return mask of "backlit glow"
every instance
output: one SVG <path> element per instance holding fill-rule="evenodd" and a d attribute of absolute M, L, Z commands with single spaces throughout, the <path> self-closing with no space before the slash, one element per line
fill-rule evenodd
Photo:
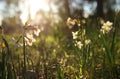
<path fill-rule="evenodd" d="M 49 7 L 48 3 L 49 5 L 48 1 L 50 0 L 27 0 L 23 1 L 23 3 L 21 5 L 22 12 L 21 17 L 23 23 L 25 23 L 27 21 L 28 17 L 29 14 L 31 17 L 31 19 L 34 19 L 35 15 L 38 10 L 42 10 L 47 12 L 48 10 L 49 12 Z"/>

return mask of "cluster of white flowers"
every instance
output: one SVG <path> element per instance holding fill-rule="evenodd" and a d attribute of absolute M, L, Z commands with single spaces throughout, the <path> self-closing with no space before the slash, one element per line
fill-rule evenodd
<path fill-rule="evenodd" d="M 80 40 L 82 40 L 82 39 L 79 39 L 79 34 L 78 33 L 79 33 L 79 31 L 76 31 L 76 32 L 72 32 L 73 39 L 75 40 L 75 46 L 77 46 L 78 48 L 81 49 L 83 46 L 85 44 L 85 45 L 89 45 L 91 43 L 91 40 L 90 39 L 85 39 L 86 40 L 80 41 Z M 85 29 L 83 30 L 83 34 L 85 34 Z M 79 41 L 77 39 L 79 39 Z M 85 43 L 83 44 L 83 43 Z M 82 42 L 83 42 L 83 43 Z"/>
<path fill-rule="evenodd" d="M 105 22 L 107 23 L 103 23 L 103 25 L 101 29 L 99 30 L 104 34 L 105 34 L 109 33 L 112 28 L 113 23 L 109 21 Z"/>
<path fill-rule="evenodd" d="M 25 41 L 25 45 L 33 46 L 32 45 L 32 43 L 36 41 L 37 40 L 33 37 L 35 36 L 39 36 L 39 34 L 41 31 L 38 26 L 33 26 L 28 22 L 27 21 L 24 27 L 25 27 L 24 31 L 25 29 L 25 36 L 24 37 Z"/>
<path fill-rule="evenodd" d="M 33 46 L 32 45 L 32 43 L 36 41 L 36 40 L 33 36 L 32 34 L 27 33 L 25 37 L 24 36 L 25 41 L 25 45 Z"/>
<path fill-rule="evenodd" d="M 33 43 L 37 41 L 36 40 L 35 37 L 38 36 L 39 36 L 40 32 L 44 30 L 42 27 L 40 30 L 38 26 L 33 26 L 28 22 L 26 22 L 24 28 L 24 34 L 23 32 L 24 36 L 25 44 L 26 45 L 32 46 Z M 17 40 L 15 40 L 14 36 L 12 39 L 14 43 L 15 46 L 19 47 L 23 46 L 23 44 L 19 42 L 17 42 L 21 39 L 21 35 L 20 38 Z"/>
<path fill-rule="evenodd" d="M 75 25 L 80 26 L 80 21 L 76 19 L 71 19 L 70 16 L 67 20 L 67 22 L 66 22 L 69 29 L 73 28 L 74 26 Z"/>
<path fill-rule="evenodd" d="M 67 19 L 67 25 L 69 27 L 69 29 L 72 29 L 74 26 L 77 26 L 81 28 L 78 28 L 78 30 L 77 31 L 74 31 L 72 32 L 72 36 L 74 41 L 74 45 L 80 49 L 82 49 L 83 46 L 86 46 L 89 45 L 91 43 L 91 40 L 86 38 L 86 31 L 84 27 L 82 27 L 82 25 L 84 25 L 87 22 L 83 19 L 84 20 L 72 19 L 72 18 L 69 18 Z M 81 26 L 81 27 L 80 26 Z M 81 27 L 82 27 L 82 28 Z"/>

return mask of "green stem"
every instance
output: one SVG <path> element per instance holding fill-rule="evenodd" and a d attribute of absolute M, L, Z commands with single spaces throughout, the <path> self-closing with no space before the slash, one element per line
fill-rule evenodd
<path fill-rule="evenodd" d="M 23 63 L 24 64 L 23 69 L 23 78 L 26 79 L 26 52 L 25 41 L 24 36 L 25 36 L 23 32 L 23 54 L 24 58 Z"/>
<path fill-rule="evenodd" d="M 5 69 L 6 65 L 5 67 L 6 63 L 6 57 L 5 52 L 3 47 L 2 52 L 2 67 L 1 65 L 2 69 L 2 79 L 5 79 L 6 77 L 6 67 Z"/>
<path fill-rule="evenodd" d="M 18 54 L 18 76 L 20 76 L 20 59 Z"/>
<path fill-rule="evenodd" d="M 113 66 L 113 58 L 111 53 L 107 45 L 107 42 L 104 36 L 102 35 L 101 35 L 103 42 L 103 44 L 105 48 L 105 57 L 106 55 L 110 65 Z"/>
<path fill-rule="evenodd" d="M 112 41 L 111 48 L 110 47 L 111 54 L 113 58 L 113 66 L 115 63 L 115 57 L 114 53 L 115 43 L 116 31 L 116 29 L 113 33 Z"/>
<path fill-rule="evenodd" d="M 117 14 L 116 14 L 114 19 L 114 23 L 113 28 L 114 26 L 113 33 L 112 42 L 110 50 L 112 54 L 113 58 L 113 64 L 115 64 L 115 56 L 114 52 L 115 44 L 116 32 L 117 31 L 116 27 L 115 23 L 116 25 Z"/>

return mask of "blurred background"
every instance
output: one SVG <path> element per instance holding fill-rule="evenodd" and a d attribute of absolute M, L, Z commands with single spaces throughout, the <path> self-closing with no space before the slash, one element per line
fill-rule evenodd
<path fill-rule="evenodd" d="M 20 46 L 16 47 L 16 43 L 22 42 L 21 35 L 26 21 L 28 21 L 34 26 L 39 26 L 40 30 L 40 34 L 35 40 L 37 41 L 32 44 L 32 46 L 26 46 L 27 67 L 26 67 L 28 72 L 28 70 L 33 70 L 31 75 L 33 75 L 33 73 L 40 75 L 41 79 L 82 79 L 81 74 L 82 70 L 87 77 L 83 79 L 119 79 L 120 79 L 120 32 L 119 33 L 120 28 L 120 0 L 0 0 L 0 24 L 4 29 L 5 34 L 4 36 L 6 40 L 7 40 L 13 57 L 12 59 L 15 66 L 17 76 L 21 76 L 22 71 L 23 67 L 23 48 Z M 102 42 L 99 36 L 100 32 L 100 28 L 104 22 L 108 21 L 108 26 L 110 22 L 112 22 L 114 27 L 119 29 L 114 29 L 118 31 L 116 31 L 116 35 L 114 38 L 115 32 L 111 31 L 113 33 L 111 33 L 106 37 L 108 38 L 106 41 L 108 45 L 108 49 L 112 49 L 115 55 L 115 66 L 111 67 L 108 63 L 104 53 L 107 52 L 103 49 L 104 45 L 103 40 Z M 92 44 L 84 49 L 82 53 L 78 53 L 82 51 L 78 49 L 74 44 L 76 42 L 73 38 L 72 34 L 73 30 L 74 32 L 78 30 L 79 29 L 83 29 L 83 31 L 79 30 L 82 36 L 82 32 L 86 33 L 86 37 L 92 40 Z M 73 25 L 67 25 L 68 17 L 70 21 L 70 18 Z M 85 66 L 83 62 L 83 68 L 80 69 L 81 63 L 79 62 L 83 60 L 85 63 Z M 119 76 L 119 78 L 113 77 L 115 78 L 112 78 L 112 74 L 115 73 L 115 75 Z M 84 58 L 81 60 L 82 55 L 80 54 L 85 54 L 86 61 Z M 81 27 L 78 27 L 75 22 L 78 22 Z M 115 38 L 115 46 L 113 46 L 114 40 Z M 2 44 L 1 42 L 2 38 L 0 38 L 0 44 Z M 2 60 L 2 56 L 0 53 L 0 57 Z M 0 29 L 0 36 L 2 35 Z M 37 78 L 30 78 L 33 79 L 39 79 Z M 58 77 L 62 75 L 64 77 Z M 11 78 L 9 79 L 13 79 L 15 78 Z M 114 47 L 109 47 L 112 46 Z"/>
<path fill-rule="evenodd" d="M 0 0 L 0 25 L 2 25 L 5 29 L 5 33 L 18 32 L 18 28 L 19 28 L 24 25 L 24 23 L 27 21 L 31 21 L 33 25 L 34 24 L 35 24 L 39 25 L 44 26 L 45 30 L 49 30 L 50 27 L 54 25 L 51 24 L 61 24 L 62 20 L 65 24 L 65 22 L 68 17 L 78 18 L 79 17 L 87 18 L 92 17 L 112 18 L 114 17 L 110 16 L 114 14 L 114 11 L 116 11 L 120 9 L 120 0 Z M 62 24 L 61 26 L 63 26 Z"/>

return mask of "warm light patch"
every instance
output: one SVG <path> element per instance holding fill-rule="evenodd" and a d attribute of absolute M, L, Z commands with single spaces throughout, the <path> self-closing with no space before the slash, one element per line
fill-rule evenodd
<path fill-rule="evenodd" d="M 31 19 L 34 19 L 34 17 L 37 11 L 39 10 L 43 10 L 47 12 L 48 10 L 49 12 L 49 9 L 48 0 L 28 0 L 24 1 L 25 2 L 21 5 L 23 5 L 21 9 L 22 9 L 22 11 L 21 18 L 23 23 L 25 23 L 28 18 L 28 14 L 30 13 L 31 17 Z"/>

